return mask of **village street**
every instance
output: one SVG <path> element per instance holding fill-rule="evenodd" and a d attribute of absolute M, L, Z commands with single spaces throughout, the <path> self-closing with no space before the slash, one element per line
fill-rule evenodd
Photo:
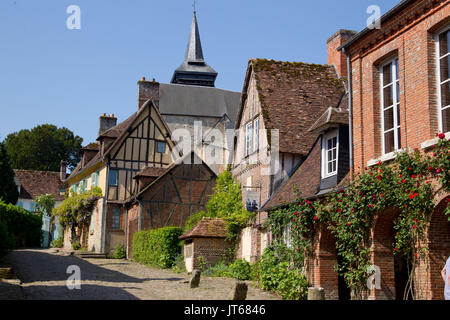
<path fill-rule="evenodd" d="M 45 250 L 31 249 L 29 250 L 16 250 L 6 257 L 4 261 L 15 268 L 16 274 L 21 281 L 23 290 L 13 286 L 9 286 L 10 297 L 6 294 L 8 286 L 2 287 L 3 294 L 0 295 L 0 299 L 53 300 L 190 300 L 227 300 L 235 279 L 201 277 L 200 288 L 190 289 L 189 284 L 185 283 L 190 278 L 186 273 L 178 274 L 170 271 L 150 268 L 131 261 L 107 259 L 82 259 L 52 250 Z M 81 271 L 81 290 L 69 290 L 65 283 L 71 274 L 66 273 L 68 267 L 73 265 L 79 266 Z M 256 288 L 249 282 L 248 300 L 268 300 L 279 299 L 276 295 Z"/>

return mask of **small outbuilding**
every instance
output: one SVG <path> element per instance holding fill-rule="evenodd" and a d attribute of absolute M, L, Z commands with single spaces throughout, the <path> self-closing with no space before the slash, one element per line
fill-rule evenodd
<path fill-rule="evenodd" d="M 203 262 L 207 266 L 211 266 L 217 263 L 231 246 L 230 242 L 226 240 L 227 236 L 227 228 L 226 223 L 223 219 L 215 218 L 209 218 L 205 217 L 193 228 L 178 239 L 184 240 L 184 258 L 187 272 L 191 272 L 195 269 L 199 268 Z"/>

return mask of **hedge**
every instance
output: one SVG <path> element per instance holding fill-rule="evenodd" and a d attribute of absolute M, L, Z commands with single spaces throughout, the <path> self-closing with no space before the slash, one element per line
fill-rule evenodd
<path fill-rule="evenodd" d="M 42 232 L 42 219 L 41 215 L 37 215 L 29 212 L 22 208 L 11 204 L 6 204 L 0 200 L 0 257 L 6 255 L 10 250 L 21 247 L 39 247 L 41 242 Z"/>
<path fill-rule="evenodd" d="M 159 229 L 146 231 L 141 231 L 134 234 L 133 241 L 133 260 L 137 262 L 159 268 L 170 268 L 174 265 L 176 258 L 181 252 L 181 243 L 179 238 L 183 233 L 183 229 L 176 227 L 167 227 Z"/>

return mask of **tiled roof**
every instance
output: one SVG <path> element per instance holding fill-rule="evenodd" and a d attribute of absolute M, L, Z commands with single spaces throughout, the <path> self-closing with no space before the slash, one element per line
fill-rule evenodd
<path fill-rule="evenodd" d="M 297 169 L 289 179 L 283 184 L 280 187 L 263 207 L 260 211 L 268 211 L 272 209 L 286 205 L 298 199 L 296 192 L 294 192 L 294 188 L 301 192 L 300 196 L 303 198 L 308 198 L 316 195 L 320 189 L 321 169 L 321 139 L 318 138 L 308 157 L 305 160 Z"/>
<path fill-rule="evenodd" d="M 128 128 L 128 127 L 131 123 L 137 116 L 138 112 L 136 112 L 133 114 L 127 119 L 113 127 L 109 129 L 100 135 L 97 140 L 101 140 L 99 139 L 103 137 L 113 138 L 117 138 L 121 135 L 124 130 Z"/>
<path fill-rule="evenodd" d="M 178 238 L 181 240 L 196 238 L 227 238 L 227 226 L 225 221 L 221 219 L 217 218 L 211 218 L 205 217 L 193 228 L 189 231 Z"/>
<path fill-rule="evenodd" d="M 81 149 L 81 150 L 94 151 L 98 151 L 100 146 L 99 145 L 98 143 L 91 143 L 89 144 Z"/>
<path fill-rule="evenodd" d="M 308 131 L 310 132 L 317 133 L 323 132 L 329 128 L 334 127 L 341 125 L 348 125 L 349 121 L 349 115 L 348 110 L 344 109 L 329 107 L 325 112 L 312 126 Z"/>
<path fill-rule="evenodd" d="M 60 173 L 58 172 L 31 171 L 27 170 L 14 170 L 16 177 L 20 183 L 21 187 L 19 198 L 22 199 L 32 199 L 39 196 L 47 194 L 53 194 L 56 201 L 60 201 L 64 200 L 64 195 L 59 194 L 65 188 L 65 184 L 60 180 Z"/>
<path fill-rule="evenodd" d="M 307 131 L 329 107 L 337 107 L 345 92 L 344 83 L 339 78 L 333 66 L 295 62 L 286 62 L 258 59 L 251 59 L 248 66 L 253 68 L 257 83 L 257 88 L 261 104 L 262 112 L 266 129 L 278 129 L 280 133 L 280 152 L 293 153 L 306 155 L 311 148 L 317 135 Z M 239 112 L 242 113 L 242 104 Z M 270 144 L 270 131 L 268 137 Z"/>

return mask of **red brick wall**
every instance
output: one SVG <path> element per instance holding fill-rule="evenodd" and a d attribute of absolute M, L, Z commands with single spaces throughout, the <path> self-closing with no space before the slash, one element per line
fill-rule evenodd
<path fill-rule="evenodd" d="M 207 266 L 211 266 L 216 264 L 223 258 L 226 251 L 230 246 L 229 242 L 222 238 L 194 238 L 193 241 L 193 251 L 194 265 L 194 269 L 198 269 L 200 266 L 199 262 L 199 258 L 202 257 L 206 263 Z"/>
<path fill-rule="evenodd" d="M 327 65 L 333 65 L 337 68 L 338 74 L 342 77 L 348 77 L 347 62 L 347 56 L 341 51 L 336 50 L 349 40 L 353 36 L 357 33 L 355 31 L 345 30 L 340 30 L 327 40 Z"/>
<path fill-rule="evenodd" d="M 379 96 L 380 91 L 379 68 L 381 64 L 391 57 L 395 56 L 399 57 L 400 83 L 400 119 L 402 142 L 402 148 L 420 148 L 422 142 L 434 138 L 438 130 L 438 103 L 436 94 L 437 82 L 436 74 L 434 33 L 440 28 L 449 22 L 450 8 L 448 0 L 433 1 L 417 1 L 390 20 L 382 24 L 381 29 L 372 31 L 347 49 L 351 56 L 352 63 L 354 147 L 354 164 L 357 172 L 367 166 L 367 162 L 382 155 L 381 144 L 381 121 Z"/>

